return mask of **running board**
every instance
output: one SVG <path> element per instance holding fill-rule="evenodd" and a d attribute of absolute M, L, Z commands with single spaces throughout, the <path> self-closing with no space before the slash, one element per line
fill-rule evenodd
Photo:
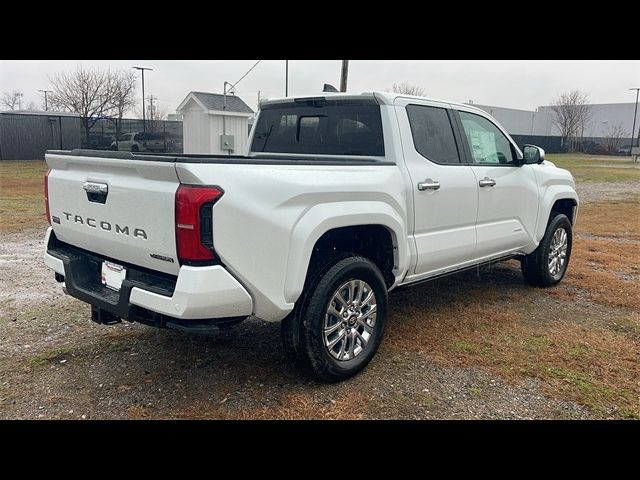
<path fill-rule="evenodd" d="M 442 278 L 469 270 L 490 265 L 504 261 L 520 257 L 522 255 L 516 254 L 512 254 L 490 260 L 477 264 L 472 265 L 453 270 L 417 280 L 404 284 L 398 286 L 392 291 L 397 291 L 403 289 L 407 287 L 413 286 Z"/>

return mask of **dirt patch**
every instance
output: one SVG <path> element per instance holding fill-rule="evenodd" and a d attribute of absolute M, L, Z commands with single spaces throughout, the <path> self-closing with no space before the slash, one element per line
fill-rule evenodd
<path fill-rule="evenodd" d="M 24 307 L 34 303 L 59 298 L 60 290 L 59 284 L 52 280 L 52 272 L 43 263 L 45 228 L 13 233 L 0 232 L 0 268 L 3 273 L 0 279 L 0 312 L 5 316 L 23 311 Z"/>

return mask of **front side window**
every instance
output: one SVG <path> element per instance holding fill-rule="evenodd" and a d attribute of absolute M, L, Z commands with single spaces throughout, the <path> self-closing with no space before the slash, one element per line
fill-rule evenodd
<path fill-rule="evenodd" d="M 415 105 L 408 105 L 406 108 L 412 133 L 414 144 L 416 151 L 429 160 L 441 164 L 460 164 L 460 158 L 455 139 L 452 126 L 447 111 L 443 108 Z"/>
<path fill-rule="evenodd" d="M 515 159 L 511 144 L 505 135 L 499 130 L 497 126 L 482 116 L 462 111 L 458 111 L 474 163 L 478 164 L 497 165 L 501 164 L 510 165 L 515 165 Z"/>
<path fill-rule="evenodd" d="M 318 105 L 294 104 L 290 103 L 266 107 L 261 112 L 256 125 L 251 150 L 255 152 L 338 155 L 385 156 L 380 108 L 378 104 L 344 103 L 328 101 Z"/>

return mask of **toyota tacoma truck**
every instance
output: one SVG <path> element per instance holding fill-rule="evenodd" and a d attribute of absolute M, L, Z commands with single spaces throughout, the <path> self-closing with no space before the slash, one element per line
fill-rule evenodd
<path fill-rule="evenodd" d="M 285 353 L 309 366 L 314 374 L 327 382 L 345 379 L 364 368 L 378 349 L 389 313 L 388 293 L 397 287 L 412 285 L 477 266 L 514 258 L 519 259 L 525 282 L 538 287 L 554 286 L 564 277 L 570 258 L 578 201 L 573 176 L 544 158 L 544 150 L 529 144 L 520 149 L 507 132 L 492 116 L 473 106 L 385 92 L 326 94 L 310 97 L 263 100 L 249 140 L 250 152 L 247 156 L 192 154 L 186 155 L 76 150 L 47 152 L 45 186 L 48 227 L 44 259 L 67 293 L 91 305 L 91 319 L 106 325 L 124 320 L 193 332 L 208 332 L 230 326 L 250 316 L 280 323 Z"/>

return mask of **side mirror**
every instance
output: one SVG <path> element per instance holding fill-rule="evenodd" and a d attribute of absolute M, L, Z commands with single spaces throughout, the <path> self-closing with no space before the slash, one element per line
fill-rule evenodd
<path fill-rule="evenodd" d="M 543 162 L 545 158 L 545 151 L 541 148 L 534 145 L 527 144 L 523 146 L 523 159 L 522 164 L 538 164 Z"/>

